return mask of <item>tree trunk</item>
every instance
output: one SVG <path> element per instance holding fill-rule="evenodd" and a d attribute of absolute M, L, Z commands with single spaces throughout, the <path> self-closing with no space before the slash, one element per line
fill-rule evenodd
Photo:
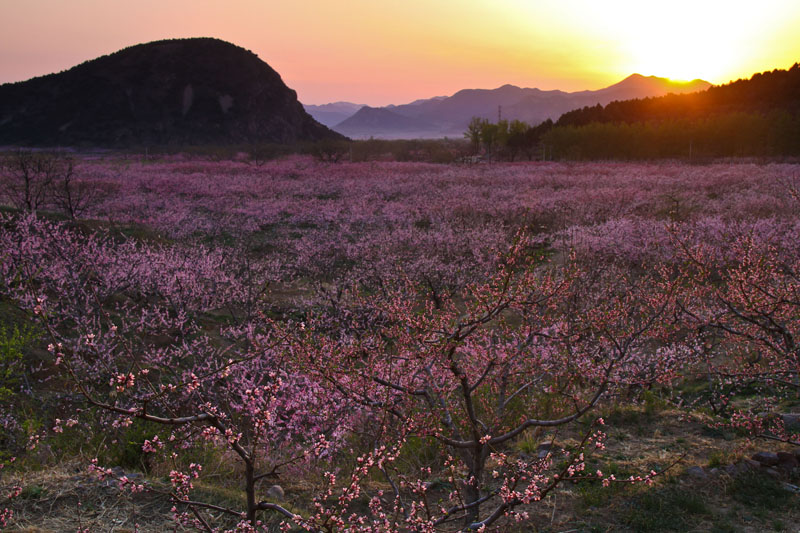
<path fill-rule="evenodd" d="M 481 490 L 480 490 L 486 456 L 484 445 L 477 443 L 472 452 L 472 456 L 469 462 L 469 472 L 467 481 L 464 487 L 464 496 L 465 504 L 469 505 L 477 501 L 481 498 Z M 475 505 L 467 509 L 464 526 L 467 527 L 471 524 L 479 520 L 480 514 L 480 505 Z"/>
<path fill-rule="evenodd" d="M 255 494 L 255 488 L 254 469 L 252 463 L 249 461 L 245 461 L 245 473 L 247 508 L 247 520 L 254 528 L 256 525 L 256 520 L 257 506 Z"/>

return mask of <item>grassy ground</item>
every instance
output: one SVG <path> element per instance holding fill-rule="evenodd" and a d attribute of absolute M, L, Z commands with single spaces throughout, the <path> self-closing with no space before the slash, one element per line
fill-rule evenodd
<path fill-rule="evenodd" d="M 507 525 L 501 530 L 572 533 L 618 531 L 649 532 L 670 531 L 723 532 L 800 531 L 800 495 L 790 490 L 800 482 L 800 471 L 786 472 L 777 477 L 760 469 L 729 476 L 724 467 L 736 463 L 760 450 L 778 450 L 773 445 L 710 429 L 708 416 L 702 414 L 688 415 L 684 412 L 645 404 L 639 407 L 616 408 L 607 406 L 603 411 L 610 429 L 604 461 L 590 465 L 621 477 L 673 465 L 653 486 L 618 484 L 604 489 L 598 482 L 563 485 L 543 501 L 529 508 L 530 520 L 515 526 Z M 7 476 L 3 481 L 4 492 L 13 482 L 23 486 L 23 494 L 12 504 L 16 514 L 7 531 L 46 532 L 73 531 L 86 526 L 91 531 L 135 532 L 134 523 L 138 524 L 138 531 L 183 531 L 171 521 L 171 504 L 165 492 L 168 486 L 163 470 L 153 468 L 148 478 L 156 492 L 122 496 L 113 483 L 98 481 L 86 473 L 77 462 L 61 462 L 23 475 Z M 219 475 L 209 475 L 198 489 L 204 500 L 224 505 L 236 503 L 242 496 L 228 476 L 233 473 L 220 465 Z M 300 479 L 278 479 L 286 493 L 285 504 L 299 512 L 307 508 L 306 498 L 312 482 Z M 685 472 L 692 466 L 703 467 L 708 477 L 699 477 Z M 536 444 L 531 441 L 517 442 L 517 453 L 524 453 Z M 543 441 L 553 436 L 541 435 L 534 440 Z"/>
<path fill-rule="evenodd" d="M 710 531 L 723 532 L 800 531 L 800 495 L 787 490 L 786 484 L 798 484 L 798 470 L 776 478 L 760 469 L 732 475 L 725 472 L 724 466 L 737 463 L 759 450 L 776 448 L 763 442 L 754 442 L 731 434 L 709 429 L 706 415 L 683 416 L 683 412 L 667 409 L 654 413 L 643 407 L 609 413 L 609 426 L 616 428 L 610 433 L 607 451 L 613 462 L 598 466 L 609 472 L 619 471 L 618 478 L 628 473 L 645 471 L 651 467 L 662 467 L 679 458 L 678 463 L 652 487 L 640 485 L 603 488 L 598 484 L 565 488 L 547 502 L 548 512 L 540 512 L 536 524 L 539 531 L 642 531 Z M 699 477 L 685 472 L 692 466 L 702 466 L 708 477 Z"/>
<path fill-rule="evenodd" d="M 531 519 L 519 525 L 504 525 L 502 531 L 530 531 L 560 533 L 623 531 L 643 532 L 676 531 L 708 531 L 723 532 L 800 531 L 800 495 L 788 489 L 800 485 L 800 471 L 784 472 L 778 478 L 760 470 L 730 476 L 724 469 L 762 450 L 776 451 L 792 449 L 764 441 L 753 441 L 736 432 L 713 427 L 713 419 L 705 409 L 677 410 L 656 393 L 646 392 L 640 405 L 604 405 L 596 414 L 604 417 L 609 435 L 602 461 L 589 463 L 589 471 L 599 470 L 623 478 L 673 466 L 652 486 L 620 484 L 604 489 L 599 482 L 563 485 L 543 501 L 527 509 Z M 0 482 L 0 494 L 6 494 L 14 484 L 23 487 L 22 495 L 10 504 L 15 513 L 6 531 L 45 532 L 75 531 L 87 527 L 89 531 L 130 532 L 184 531 L 171 520 L 167 465 L 149 465 L 145 476 L 154 492 L 123 496 L 113 482 L 101 482 L 87 473 L 82 455 L 93 453 L 89 441 L 78 447 L 64 445 L 72 453 L 59 453 L 45 446 L 17 472 L 7 472 Z M 198 500 L 242 509 L 244 495 L 235 482 L 240 478 L 231 458 L 214 456 L 202 458 L 205 466 L 202 484 L 197 484 Z M 286 493 L 284 505 L 301 513 L 308 510 L 314 480 L 282 478 L 277 480 Z M 540 443 L 555 439 L 556 445 L 576 440 L 577 434 L 554 435 L 540 432 L 515 443 L 514 453 L 535 454 Z M 122 451 L 105 459 L 105 466 L 121 465 L 126 474 L 140 473 L 140 445 L 133 443 L 131 460 Z M 23 324 L 24 316 L 7 303 L 0 302 L 0 314 L 6 324 Z M 700 398 L 703 393 L 701 385 L 688 383 L 681 390 L 685 397 Z M 687 468 L 701 466 L 708 474 L 705 478 L 687 474 Z M 286 286 L 284 298 L 292 300 L 299 289 Z M 795 404 L 788 408 L 795 412 L 800 409 Z"/>

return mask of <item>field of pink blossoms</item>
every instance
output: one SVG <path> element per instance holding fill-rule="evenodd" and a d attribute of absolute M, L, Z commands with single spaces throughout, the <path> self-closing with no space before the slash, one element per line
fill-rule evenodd
<path fill-rule="evenodd" d="M 722 526 L 734 517 L 681 500 L 671 485 L 692 465 L 706 474 L 708 435 L 733 435 L 730 445 L 721 436 L 715 465 L 733 468 L 724 479 L 734 496 L 754 485 L 788 508 L 797 503 L 798 465 L 800 402 L 800 164 L 542 163 L 455 165 L 383 162 L 324 164 L 300 155 L 263 164 L 175 158 L 144 161 L 113 156 L 75 161 L 75 178 L 84 207 L 75 221 L 45 207 L 32 213 L 8 203 L 0 218 L 0 386 L 0 485 L 9 497 L 0 502 L 0 526 L 26 528 L 37 508 L 24 481 L 27 473 L 65 456 L 114 490 L 116 501 L 131 502 L 146 495 L 167 501 L 172 527 L 203 531 L 522 531 L 559 526 L 657 531 Z M 625 510 L 593 527 L 589 511 L 608 502 L 606 494 L 624 495 L 645 506 L 650 493 L 672 504 L 640 515 Z M 134 516 L 132 530 L 160 530 L 164 523 Z M 772 455 L 748 469 L 745 457 L 756 448 Z M 572 502 L 562 523 L 555 522 L 557 497 Z M 773 527 L 781 514 L 755 518 Z M 1 177 L 9 184 L 20 177 L 7 170 Z"/>
<path fill-rule="evenodd" d="M 797 202 L 790 193 L 800 180 L 800 169 L 795 165 L 726 164 L 697 166 L 683 164 L 563 163 L 453 166 L 412 163 L 319 164 L 310 158 L 297 157 L 255 166 L 240 162 L 174 161 L 159 162 L 86 161 L 80 175 L 105 192 L 84 216 L 126 224 L 139 224 L 174 242 L 224 242 L 259 251 L 260 258 L 274 263 L 275 275 L 283 280 L 299 276 L 358 279 L 402 269 L 412 277 L 429 276 L 444 283 L 461 283 L 486 273 L 492 266 L 494 251 L 506 248 L 519 228 L 525 230 L 544 246 L 636 262 L 671 252 L 666 226 L 670 221 L 690 226 L 704 239 L 717 241 L 729 231 L 753 231 L 762 239 L 773 239 L 790 246 L 799 243 Z"/>

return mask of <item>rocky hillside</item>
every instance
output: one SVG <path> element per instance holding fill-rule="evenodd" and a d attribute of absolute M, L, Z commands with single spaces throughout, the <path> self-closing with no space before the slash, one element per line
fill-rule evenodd
<path fill-rule="evenodd" d="M 210 38 L 196 38 L 160 41 L 138 45 L 89 61 L 63 72 L 0 86 L 0 145 L 69 146 L 106 146 L 110 147 L 249 143 L 254 142 L 291 143 L 341 137 L 305 113 L 294 91 L 286 86 L 277 72 L 251 52 L 227 42 Z"/>

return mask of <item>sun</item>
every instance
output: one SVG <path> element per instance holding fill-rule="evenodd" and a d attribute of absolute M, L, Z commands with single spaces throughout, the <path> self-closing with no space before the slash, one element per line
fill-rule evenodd
<path fill-rule="evenodd" d="M 797 49 L 794 32 L 787 33 L 787 24 L 796 19 L 800 9 L 796 3 L 779 0 L 761 0 L 762 5 L 755 9 L 751 2 L 736 0 L 673 0 L 669 2 L 643 2 L 639 0 L 608 0 L 604 2 L 581 3 L 582 10 L 571 12 L 585 30 L 581 40 L 587 43 L 603 43 L 604 53 L 613 53 L 616 72 L 651 74 L 677 80 L 704 79 L 713 83 L 724 83 L 762 65 L 765 57 L 784 56 L 787 49 Z"/>
<path fill-rule="evenodd" d="M 737 65 L 748 60 L 757 45 L 750 37 L 751 27 L 746 31 L 742 30 L 745 13 L 733 9 L 726 11 L 713 3 L 693 2 L 679 2 L 668 4 L 657 4 L 647 3 L 638 13 L 636 19 L 629 21 L 628 30 L 621 35 L 623 46 L 635 70 L 644 71 L 678 80 L 689 80 L 699 78 L 715 81 L 724 78 L 727 73 L 737 69 Z"/>
<path fill-rule="evenodd" d="M 726 26 L 724 21 L 710 22 L 711 16 L 691 18 L 685 12 L 665 10 L 653 13 L 643 24 L 641 19 L 624 34 L 622 44 L 630 60 L 632 70 L 666 77 L 676 80 L 690 80 L 700 78 L 711 80 L 718 80 L 737 67 L 737 63 L 747 58 L 752 49 L 748 50 L 747 44 L 731 26 Z"/>
<path fill-rule="evenodd" d="M 718 80 L 724 78 L 726 73 L 736 68 L 736 62 L 743 57 L 743 51 L 738 50 L 738 43 L 728 39 L 713 39 L 696 36 L 681 37 L 675 36 L 668 38 L 655 35 L 645 39 L 636 39 L 630 46 L 631 65 L 629 70 L 646 74 L 652 74 L 676 80 L 688 80 L 699 79 Z"/>

